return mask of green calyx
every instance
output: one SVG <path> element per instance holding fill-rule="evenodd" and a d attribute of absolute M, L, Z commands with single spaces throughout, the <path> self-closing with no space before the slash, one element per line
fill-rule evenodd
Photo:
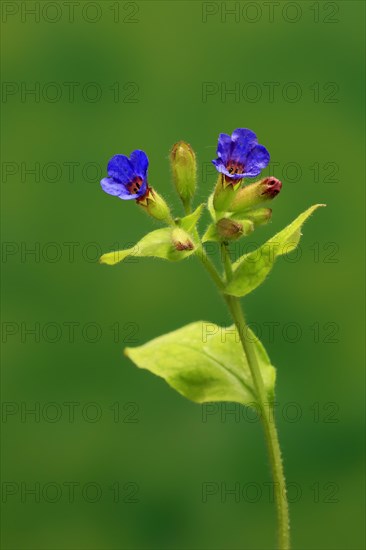
<path fill-rule="evenodd" d="M 240 180 L 233 180 L 230 182 L 226 182 L 224 175 L 220 173 L 217 181 L 213 196 L 213 206 L 216 212 L 224 212 L 228 210 L 231 204 L 235 198 L 239 190 L 240 186 Z"/>
<path fill-rule="evenodd" d="M 236 240 L 243 236 L 247 235 L 254 231 L 254 225 L 252 221 L 247 219 L 240 220 L 236 220 L 229 218 L 222 218 L 217 222 L 216 227 L 217 233 L 219 237 L 223 240 Z"/>
<path fill-rule="evenodd" d="M 210 224 L 202 238 L 202 242 L 207 242 L 211 241 L 216 242 L 222 242 L 233 241 L 248 235 L 254 231 L 254 223 L 249 219 L 233 219 L 229 217 L 225 217 L 220 219 L 217 223 Z"/>
<path fill-rule="evenodd" d="M 271 220 L 272 216 L 272 209 L 268 208 L 259 208 L 254 210 L 246 212 L 246 217 L 253 222 L 254 226 L 256 227 L 261 226 L 266 224 Z"/>
<path fill-rule="evenodd" d="M 147 213 L 156 219 L 160 221 L 164 221 L 169 224 L 173 223 L 172 216 L 169 207 L 163 197 L 157 193 L 153 188 L 149 188 L 146 194 L 143 198 L 136 201 Z"/>

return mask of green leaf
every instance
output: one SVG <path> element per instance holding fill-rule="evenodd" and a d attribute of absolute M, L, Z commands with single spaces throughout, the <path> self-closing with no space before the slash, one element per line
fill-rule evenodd
<path fill-rule="evenodd" d="M 195 228 L 197 224 L 205 206 L 204 202 L 202 204 L 198 206 L 194 212 L 178 220 L 178 225 L 184 229 L 184 230 L 189 232 Z"/>
<path fill-rule="evenodd" d="M 208 200 L 207 207 L 213 221 L 215 222 L 216 220 L 216 212 L 213 204 L 214 192 L 209 196 Z"/>
<path fill-rule="evenodd" d="M 236 296 L 243 296 L 249 293 L 259 286 L 265 279 L 273 267 L 276 257 L 290 252 L 296 248 L 299 242 L 301 235 L 301 228 L 303 224 L 307 219 L 317 208 L 326 205 L 318 204 L 311 207 L 297 217 L 294 221 L 256 250 L 241 257 L 233 265 L 234 273 L 232 279 L 225 289 L 225 293 Z"/>
<path fill-rule="evenodd" d="M 100 259 L 100 263 L 110 265 L 114 265 L 122 261 L 129 256 L 140 257 L 156 257 L 173 261 L 179 261 L 189 256 L 194 253 L 195 247 L 191 250 L 177 250 L 173 244 L 172 233 L 175 230 L 169 227 L 153 231 L 144 236 L 135 246 L 124 250 L 114 251 L 103 255 Z"/>
<path fill-rule="evenodd" d="M 231 401 L 249 405 L 256 402 L 255 392 L 250 371 L 235 326 L 223 327 L 207 322 L 199 321 L 157 338 L 139 347 L 125 349 L 125 354 L 140 368 L 145 369 L 166 380 L 168 384 L 184 396 L 193 401 L 199 403 L 217 401 Z M 269 401 L 273 400 L 274 393 L 275 371 L 262 345 L 249 328 L 247 335 L 254 343 L 256 354 Z"/>
<path fill-rule="evenodd" d="M 202 237 L 202 241 L 203 243 L 208 242 L 220 242 L 220 238 L 217 232 L 216 223 L 211 223 L 207 228 L 203 236 Z"/>

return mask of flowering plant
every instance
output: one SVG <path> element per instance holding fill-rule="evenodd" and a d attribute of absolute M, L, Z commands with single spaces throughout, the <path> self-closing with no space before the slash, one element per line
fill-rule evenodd
<path fill-rule="evenodd" d="M 170 386 L 189 399 L 195 402 L 233 401 L 249 407 L 255 407 L 261 414 L 274 483 L 278 522 L 278 549 L 283 550 L 290 549 L 289 518 L 285 479 L 277 431 L 274 419 L 274 402 L 275 370 L 262 344 L 247 326 L 239 299 L 259 286 L 271 271 L 277 257 L 293 250 L 299 243 L 303 223 L 321 204 L 314 205 L 298 216 L 295 220 L 257 249 L 231 261 L 230 243 L 251 233 L 271 219 L 272 210 L 266 205 L 281 192 L 282 183 L 274 177 L 268 177 L 246 185 L 244 179 L 257 177 L 269 162 L 270 156 L 266 148 L 258 143 L 255 133 L 248 129 L 238 128 L 230 135 L 220 133 L 217 150 L 217 159 L 212 161 L 218 172 L 216 187 L 206 203 L 212 220 L 201 237 L 197 226 L 206 204 L 202 204 L 192 210 L 192 200 L 195 192 L 197 179 L 196 156 L 190 145 L 182 141 L 173 146 L 170 157 L 174 183 L 185 209 L 185 217 L 174 218 L 167 203 L 148 182 L 148 157 L 143 151 L 135 150 L 130 156 L 116 155 L 108 162 L 108 176 L 101 181 L 102 188 L 107 193 L 124 200 L 134 200 L 151 216 L 164 223 L 165 227 L 149 232 L 134 247 L 104 254 L 100 260 L 102 264 L 114 265 L 130 256 L 153 256 L 172 261 L 179 261 L 194 255 L 201 261 L 225 301 L 235 324 L 226 328 L 202 321 L 195 322 L 153 340 L 141 346 L 125 349 L 125 354 L 140 368 L 146 369 L 165 379 Z M 204 245 L 211 240 L 220 247 L 223 268 L 222 273 L 208 255 Z"/>

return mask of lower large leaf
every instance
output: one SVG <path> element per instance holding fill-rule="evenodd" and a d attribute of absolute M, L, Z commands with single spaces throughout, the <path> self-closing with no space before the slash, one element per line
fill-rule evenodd
<path fill-rule="evenodd" d="M 148 370 L 165 379 L 170 386 L 189 399 L 199 403 L 217 401 L 231 401 L 249 405 L 256 402 L 255 390 L 247 361 L 235 327 L 221 327 L 212 323 L 199 321 L 157 338 L 139 347 L 125 349 L 125 354 L 140 368 Z M 252 332 L 248 329 L 247 337 L 253 341 L 269 402 L 273 400 L 275 377 L 275 371 L 262 345 Z"/>
<path fill-rule="evenodd" d="M 240 297 L 249 293 L 259 286 L 265 279 L 271 270 L 277 257 L 290 252 L 297 247 L 301 236 L 301 228 L 303 224 L 312 213 L 319 207 L 326 205 L 318 204 L 311 207 L 301 214 L 289 225 L 270 239 L 258 249 L 245 255 L 235 262 L 233 266 L 234 271 L 233 277 L 224 291 L 228 294 Z"/>

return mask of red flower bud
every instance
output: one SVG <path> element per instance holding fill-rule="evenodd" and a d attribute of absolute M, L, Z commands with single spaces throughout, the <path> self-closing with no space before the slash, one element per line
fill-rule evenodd
<path fill-rule="evenodd" d="M 282 185 L 281 181 L 276 178 L 272 177 L 267 177 L 262 181 L 263 190 L 260 195 L 264 195 L 267 199 L 272 199 L 281 191 Z"/>

